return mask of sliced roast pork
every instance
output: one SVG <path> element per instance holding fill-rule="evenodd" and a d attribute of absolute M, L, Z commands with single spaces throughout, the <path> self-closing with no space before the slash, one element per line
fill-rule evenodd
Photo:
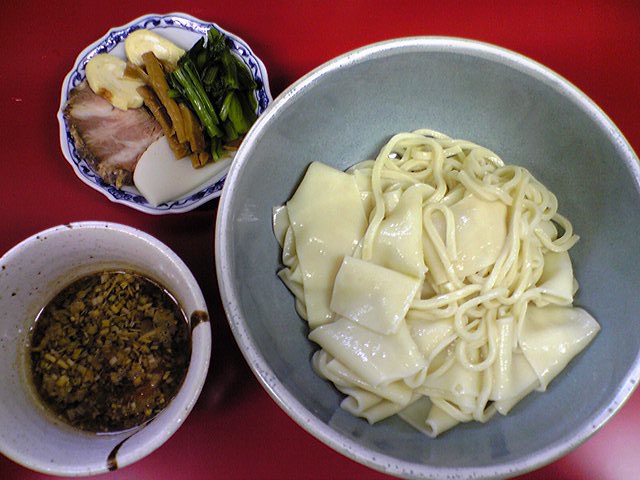
<path fill-rule="evenodd" d="M 122 110 L 115 108 L 104 98 L 95 94 L 85 81 L 74 88 L 70 94 L 64 113 L 65 120 L 74 139 L 78 153 L 105 182 L 119 188 L 133 183 L 133 171 L 137 162 L 148 146 L 164 134 L 161 127 L 145 108 Z"/>

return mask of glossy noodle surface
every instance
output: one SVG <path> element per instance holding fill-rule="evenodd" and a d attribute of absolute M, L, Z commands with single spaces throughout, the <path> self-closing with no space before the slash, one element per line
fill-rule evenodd
<path fill-rule="evenodd" d="M 522 167 L 505 164 L 495 153 L 472 142 L 450 138 L 439 132 L 425 129 L 394 135 L 373 160 L 362 161 L 343 173 L 316 161 L 310 165 L 298 189 L 286 205 L 274 208 L 274 232 L 282 248 L 282 268 L 277 274 L 294 295 L 298 313 L 309 323 L 309 339 L 321 347 L 312 358 L 314 370 L 344 394 L 342 408 L 373 423 L 396 414 L 432 438 L 462 422 L 487 422 L 495 413 L 505 415 L 525 396 L 535 390 L 542 391 L 595 336 L 601 327 L 589 313 L 572 305 L 577 286 L 568 252 L 578 239 L 570 222 L 559 213 L 556 197 Z"/>

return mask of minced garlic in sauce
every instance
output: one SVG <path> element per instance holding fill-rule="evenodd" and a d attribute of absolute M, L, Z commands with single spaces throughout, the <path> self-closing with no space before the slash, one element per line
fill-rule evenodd
<path fill-rule="evenodd" d="M 129 271 L 104 271 L 81 278 L 60 292 L 39 314 L 32 333 L 30 345 L 30 357 L 33 382 L 44 404 L 63 420 L 75 427 L 92 432 L 117 432 L 137 426 L 158 414 L 176 394 L 185 376 L 191 355 L 190 334 L 186 318 L 174 299 L 163 288 L 144 276 Z"/>

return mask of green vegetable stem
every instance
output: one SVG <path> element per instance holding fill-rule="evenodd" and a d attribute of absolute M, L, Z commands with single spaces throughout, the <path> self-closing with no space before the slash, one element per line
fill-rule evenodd
<path fill-rule="evenodd" d="M 247 132 L 257 118 L 256 112 L 257 102 L 255 96 L 256 82 L 245 64 L 231 52 L 224 35 L 212 27 L 208 32 L 206 44 L 204 37 L 195 43 L 190 50 L 181 57 L 175 70 L 168 75 L 168 80 L 173 89 L 172 94 L 185 103 L 193 110 L 202 124 L 210 142 L 211 153 L 214 161 L 220 159 L 223 145 L 239 138 Z"/>

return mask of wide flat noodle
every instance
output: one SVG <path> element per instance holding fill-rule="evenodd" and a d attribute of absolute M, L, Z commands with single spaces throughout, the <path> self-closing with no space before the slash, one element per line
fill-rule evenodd
<path fill-rule="evenodd" d="M 336 313 L 381 334 L 395 333 L 409 308 L 412 301 L 421 285 L 418 279 L 360 259 L 346 256 L 336 276 L 330 306 L 331 310 Z"/>
<path fill-rule="evenodd" d="M 511 360 L 511 367 L 503 380 L 500 381 L 490 398 L 494 401 L 493 405 L 500 414 L 505 415 L 523 398 L 534 390 L 539 388 L 540 384 L 538 377 L 526 358 L 522 353 L 514 353 Z"/>
<path fill-rule="evenodd" d="M 272 213 L 272 222 L 273 226 L 274 234 L 281 248 L 283 248 L 286 234 L 290 227 L 290 223 L 288 215 L 287 207 L 283 205 L 283 206 L 274 207 Z"/>
<path fill-rule="evenodd" d="M 567 365 L 569 361 L 584 349 L 594 338 L 600 327 L 593 317 L 583 309 L 563 306 L 549 306 L 541 308 L 529 305 L 520 337 L 521 349 L 528 362 L 532 366 L 540 381 L 540 388 L 544 390 L 552 379 Z"/>
<path fill-rule="evenodd" d="M 571 261 L 568 252 L 564 251 L 559 253 L 551 252 L 544 253 L 544 268 L 538 284 L 541 295 L 541 300 L 561 305 L 568 305 L 573 302 L 574 286 L 574 279 Z"/>
<path fill-rule="evenodd" d="M 416 188 L 409 188 L 400 197 L 393 209 L 386 208 L 391 213 L 382 221 L 373 245 L 373 254 L 371 261 L 380 265 L 419 279 L 423 276 L 426 270 L 422 245 L 422 192 Z"/>
<path fill-rule="evenodd" d="M 345 318 L 341 317 L 334 321 L 316 328 L 309 334 L 309 338 L 320 346 L 366 382 L 374 386 L 385 384 L 414 375 L 425 366 L 425 361 L 414 342 L 405 323 L 401 324 L 396 333 L 388 335 L 382 335 Z"/>
<path fill-rule="evenodd" d="M 498 412 L 504 415 L 514 404 L 540 385 L 539 379 L 535 372 L 522 353 L 513 349 L 516 333 L 516 326 L 513 317 L 508 317 L 497 320 L 497 351 L 496 360 L 493 364 L 492 370 L 493 382 L 489 399 L 495 401 Z"/>
<path fill-rule="evenodd" d="M 506 239 L 507 231 L 507 207 L 499 201 L 486 201 L 470 194 L 452 206 L 451 209 L 455 219 L 457 258 L 454 263 L 456 272 L 461 279 L 467 276 L 495 263 Z"/>
<path fill-rule="evenodd" d="M 446 242 L 447 236 L 447 228 L 453 228 L 455 232 L 455 252 L 451 260 L 453 272 L 460 279 L 479 271 L 495 262 L 502 249 L 506 239 L 507 227 L 506 217 L 507 209 L 505 205 L 498 201 L 486 201 L 470 194 L 450 207 L 452 218 L 452 225 L 448 226 L 445 216 L 439 212 L 425 213 L 425 223 L 432 223 L 432 228 L 437 232 L 438 238 L 425 233 L 423 240 L 424 256 L 436 284 L 441 284 L 447 281 L 446 268 L 441 259 L 434 241 Z"/>
<path fill-rule="evenodd" d="M 430 361 L 445 348 L 455 340 L 456 336 L 454 333 L 455 330 L 452 317 L 448 318 L 435 320 L 423 320 L 414 318 L 406 319 L 413 339 L 424 357 Z"/>
<path fill-rule="evenodd" d="M 300 185 L 291 199 L 287 203 L 289 217 L 295 238 L 297 252 L 302 270 L 307 319 L 311 328 L 331 321 L 333 316 L 329 306 L 334 280 L 344 256 L 352 254 L 366 227 L 366 220 L 359 192 L 352 176 L 336 170 L 314 161 L 309 167 Z"/>
<path fill-rule="evenodd" d="M 320 350 L 313 354 L 312 363 L 313 367 L 320 375 L 334 383 L 337 386 L 354 389 L 352 391 L 365 391 L 374 395 L 380 399 L 385 399 L 396 404 L 407 405 L 410 401 L 413 393 L 413 389 L 409 387 L 402 381 L 397 381 L 387 384 L 383 384 L 375 386 L 368 383 L 358 376 L 350 369 L 331 356 L 324 350 Z"/>

